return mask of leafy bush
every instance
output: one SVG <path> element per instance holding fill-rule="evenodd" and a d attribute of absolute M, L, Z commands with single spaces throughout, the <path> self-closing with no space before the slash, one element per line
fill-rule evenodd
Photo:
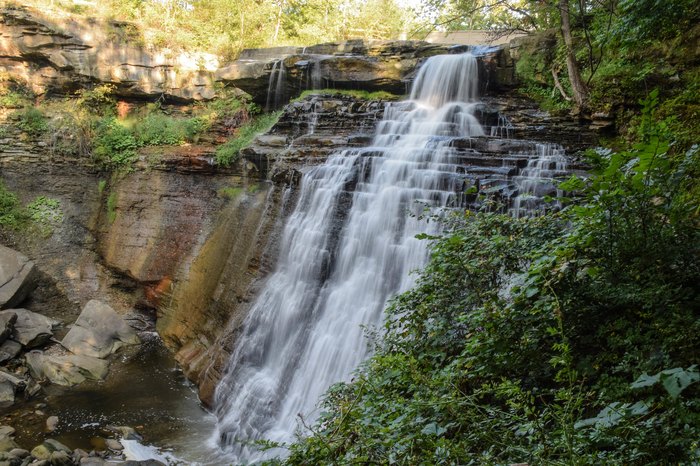
<path fill-rule="evenodd" d="M 106 164 L 121 167 L 127 166 L 135 161 L 137 157 L 136 149 L 139 145 L 129 129 L 121 125 L 119 121 L 112 117 L 108 117 L 100 121 L 97 126 L 97 133 L 95 143 L 94 154 L 99 162 Z"/>
<path fill-rule="evenodd" d="M 154 145 L 177 145 L 186 141 L 186 132 L 184 123 L 164 114 L 155 112 L 152 112 L 137 121 L 133 128 L 134 136 L 139 146 Z"/>
<path fill-rule="evenodd" d="M 6 188 L 5 184 L 0 179 L 0 226 L 6 228 L 17 229 L 25 225 L 27 219 L 27 215 L 22 209 L 17 196 Z"/>
<path fill-rule="evenodd" d="M 256 136 L 270 130 L 279 119 L 281 112 L 272 112 L 274 113 L 263 114 L 258 116 L 238 129 L 236 136 L 217 148 L 216 155 L 216 161 L 218 165 L 227 166 L 236 161 L 238 158 L 240 150 L 248 146 Z"/>
<path fill-rule="evenodd" d="M 17 125 L 23 131 L 33 136 L 38 136 L 44 133 L 48 128 L 47 121 L 43 113 L 39 108 L 33 107 L 28 107 L 18 114 L 19 117 Z"/>

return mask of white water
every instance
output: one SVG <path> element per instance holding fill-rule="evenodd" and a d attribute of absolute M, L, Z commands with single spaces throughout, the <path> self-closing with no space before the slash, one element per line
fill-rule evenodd
<path fill-rule="evenodd" d="M 299 201 L 284 230 L 278 264 L 250 311 L 214 399 L 218 421 L 216 440 L 239 461 L 255 461 L 263 457 L 250 442 L 259 439 L 290 441 L 299 422 L 298 413 L 308 425 L 317 418 L 316 403 L 330 384 L 346 379 L 368 354 L 362 325 L 379 326 L 388 299 L 413 285 L 412 271 L 422 268 L 427 258 L 426 243 L 414 238 L 420 232 L 435 233 L 435 226 L 408 214 L 420 214 L 425 206 L 448 206 L 457 202 L 462 181 L 451 161 L 454 152 L 447 146 L 450 139 L 485 135 L 473 114 L 477 88 L 477 62 L 471 54 L 430 57 L 418 73 L 409 101 L 388 106 L 371 148 L 342 152 L 330 157 L 325 165 L 312 168 L 303 177 Z"/>
<path fill-rule="evenodd" d="M 269 112 L 278 109 L 281 104 L 285 102 L 285 89 L 284 87 L 286 79 L 286 70 L 284 64 L 284 59 L 280 59 L 273 64 L 268 84 L 268 90 L 265 110 Z"/>
<path fill-rule="evenodd" d="M 522 169 L 518 176 L 513 178 L 518 188 L 518 194 L 513 200 L 511 211 L 512 215 L 517 217 L 543 215 L 549 210 L 561 208 L 558 199 L 562 193 L 558 190 L 556 181 L 557 177 L 561 178 L 565 173 L 567 166 L 564 148 L 557 144 L 539 144 L 535 145 L 535 152 L 531 157 L 526 167 Z M 545 197 L 551 197 L 552 201 L 546 202 Z"/>

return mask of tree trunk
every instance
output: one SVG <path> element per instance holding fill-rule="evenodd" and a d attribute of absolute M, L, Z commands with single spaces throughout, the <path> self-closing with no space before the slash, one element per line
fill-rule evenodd
<path fill-rule="evenodd" d="M 559 0 L 559 7 L 561 19 L 561 31 L 566 48 L 566 55 L 567 69 L 572 89 L 572 95 L 575 102 L 579 109 L 585 107 L 588 99 L 588 90 L 581 76 L 580 70 L 575 56 L 571 29 L 569 5 L 569 0 Z"/>

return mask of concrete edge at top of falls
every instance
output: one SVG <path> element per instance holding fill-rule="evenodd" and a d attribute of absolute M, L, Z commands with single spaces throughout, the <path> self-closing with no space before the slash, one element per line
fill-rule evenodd
<path fill-rule="evenodd" d="M 251 95 L 256 102 L 265 104 L 272 85 L 271 81 L 282 79 L 282 83 L 274 82 L 274 91 L 283 94 L 278 102 L 283 104 L 303 91 L 312 88 L 359 89 L 370 91 L 385 91 L 400 95 L 405 94 L 419 67 L 429 56 L 467 52 L 477 47 L 483 51 L 479 59 L 481 91 L 485 92 L 514 87 L 516 83 L 514 62 L 511 56 L 509 47 L 499 46 L 488 47 L 444 44 L 435 44 L 422 41 L 375 41 L 354 40 L 350 41 L 321 44 L 307 47 L 280 47 L 244 50 L 239 59 L 230 65 L 220 68 L 216 73 L 216 81 L 237 87 Z"/>

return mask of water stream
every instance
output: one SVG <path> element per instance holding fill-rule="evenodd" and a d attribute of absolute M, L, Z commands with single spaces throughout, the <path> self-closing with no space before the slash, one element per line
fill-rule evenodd
<path fill-rule="evenodd" d="M 277 270 L 272 274 L 251 309 L 215 397 L 217 424 L 215 442 L 239 461 L 256 461 L 263 457 L 251 442 L 260 439 L 289 442 L 302 419 L 309 425 L 316 419 L 318 399 L 331 384 L 346 379 L 368 354 L 362 326 L 380 325 L 386 301 L 412 285 L 415 277 L 408 272 L 422 268 L 428 257 L 425 243 L 414 238 L 419 232 L 436 233 L 436 225 L 417 218 L 424 208 L 458 205 L 462 182 L 449 141 L 485 135 L 475 116 L 478 68 L 474 56 L 465 54 L 430 57 L 418 72 L 409 101 L 388 105 L 370 148 L 344 151 L 330 157 L 324 165 L 311 168 L 303 177 L 299 201 L 284 230 Z"/>

